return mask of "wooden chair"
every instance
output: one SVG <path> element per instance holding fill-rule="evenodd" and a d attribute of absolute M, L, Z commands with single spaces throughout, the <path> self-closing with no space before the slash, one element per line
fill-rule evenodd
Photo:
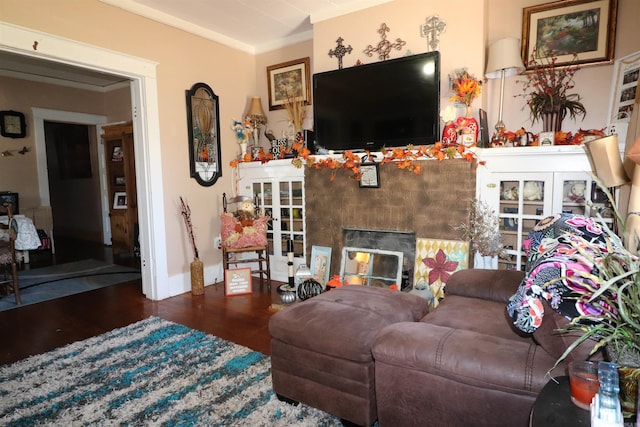
<path fill-rule="evenodd" d="M 17 225 L 13 217 L 13 208 L 11 202 L 5 206 L 0 206 L 0 216 L 8 216 L 7 224 L 0 223 L 0 232 L 0 264 L 5 271 L 0 276 L 0 285 L 8 285 L 13 291 L 17 305 L 21 303 L 18 281 L 17 264 L 17 257 L 15 247 L 15 241 L 17 234 Z"/>
<path fill-rule="evenodd" d="M 267 289 L 271 291 L 271 281 L 270 268 L 269 249 L 268 244 L 259 246 L 253 246 L 238 248 L 227 247 L 223 241 L 222 245 L 223 259 L 223 266 L 226 271 L 231 264 L 236 265 L 246 263 L 258 263 L 258 270 L 252 269 L 252 274 L 259 274 L 261 289 L 263 286 L 265 277 L 267 284 Z M 233 213 L 237 213 L 237 207 L 247 200 L 253 200 L 249 197 L 243 196 L 238 196 L 227 199 L 226 193 L 223 193 L 223 209 L 225 214 L 228 213 L 228 205 L 235 205 Z M 247 253 L 256 253 L 255 257 L 246 258 L 241 255 Z"/>

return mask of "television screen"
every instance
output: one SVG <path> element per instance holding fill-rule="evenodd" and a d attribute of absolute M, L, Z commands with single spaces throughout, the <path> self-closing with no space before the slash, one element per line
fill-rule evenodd
<path fill-rule="evenodd" d="M 440 61 L 438 51 L 416 55 L 338 70 L 313 74 L 313 95 L 314 125 L 316 145 L 328 150 L 345 151 L 378 150 L 385 147 L 432 144 L 439 140 Z"/>

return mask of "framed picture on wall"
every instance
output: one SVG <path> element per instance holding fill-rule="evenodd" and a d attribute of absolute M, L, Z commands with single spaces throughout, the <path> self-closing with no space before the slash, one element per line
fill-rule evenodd
<path fill-rule="evenodd" d="M 557 58 L 555 66 L 567 65 L 573 62 L 575 52 L 579 64 L 612 63 L 615 43 L 617 8 L 618 0 L 564 0 L 523 8 L 522 39 L 522 58 L 525 65 L 533 56 L 538 57 L 552 56 Z M 528 70 L 533 69 L 527 65 Z"/>
<path fill-rule="evenodd" d="M 311 105 L 310 64 L 310 57 L 306 57 L 266 67 L 267 69 L 267 75 L 269 102 L 269 110 L 285 109 L 286 100 L 290 97 L 296 100 L 303 100 L 305 105 Z"/>
<path fill-rule="evenodd" d="M 115 192 L 114 195 L 113 205 L 113 209 L 126 209 L 127 207 L 127 197 L 126 192 Z"/>

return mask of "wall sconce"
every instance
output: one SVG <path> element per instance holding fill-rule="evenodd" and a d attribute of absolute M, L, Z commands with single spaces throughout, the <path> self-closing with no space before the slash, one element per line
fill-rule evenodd
<path fill-rule="evenodd" d="M 260 128 L 267 123 L 267 119 L 261 104 L 261 98 L 255 95 L 252 99 L 248 110 L 246 116 L 251 123 L 253 127 L 254 146 L 258 146 L 259 144 Z"/>
<path fill-rule="evenodd" d="M 520 41 L 515 38 L 504 38 L 496 41 L 489 46 L 487 64 L 485 76 L 490 79 L 501 78 L 500 89 L 500 100 L 498 121 L 495 126 L 497 136 L 502 135 L 502 131 L 506 128 L 502 119 L 503 115 L 504 83 L 506 78 L 518 74 L 524 70 L 524 66 L 520 54 Z"/>

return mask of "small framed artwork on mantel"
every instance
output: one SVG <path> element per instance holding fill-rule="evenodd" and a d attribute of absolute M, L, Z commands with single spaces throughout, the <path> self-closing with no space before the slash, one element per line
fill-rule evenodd
<path fill-rule="evenodd" d="M 367 163 L 360 166 L 361 176 L 359 183 L 359 188 L 380 188 L 380 182 L 379 163 Z"/>

